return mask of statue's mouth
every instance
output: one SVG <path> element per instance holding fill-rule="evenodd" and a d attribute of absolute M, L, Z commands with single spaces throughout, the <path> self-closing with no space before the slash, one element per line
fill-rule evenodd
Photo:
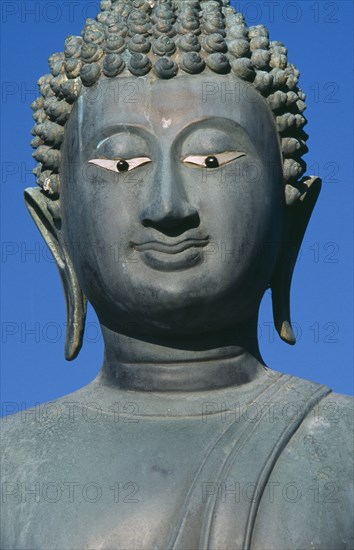
<path fill-rule="evenodd" d="M 168 254 L 177 254 L 183 252 L 189 248 L 196 247 L 202 247 L 206 246 L 209 242 L 209 237 L 204 238 L 191 238 L 185 239 L 181 241 L 173 243 L 169 243 L 158 241 L 150 241 L 143 243 L 133 243 L 133 247 L 138 251 L 142 252 L 149 251 L 155 251 Z"/>
<path fill-rule="evenodd" d="M 209 237 L 204 238 L 189 238 L 176 242 L 149 241 L 142 243 L 133 243 L 133 248 L 141 254 L 141 258 L 146 265 L 155 270 L 168 272 L 171 271 L 180 271 L 185 270 L 199 264 L 203 261 L 203 256 L 201 249 L 209 243 Z"/>

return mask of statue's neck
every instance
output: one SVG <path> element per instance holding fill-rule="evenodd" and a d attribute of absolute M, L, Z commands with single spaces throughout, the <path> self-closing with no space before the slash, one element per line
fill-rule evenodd
<path fill-rule="evenodd" d="M 253 380 L 263 373 L 264 365 L 259 352 L 257 337 L 257 319 L 256 321 L 240 327 L 231 327 L 217 333 L 186 337 L 151 338 L 147 340 L 130 337 L 114 332 L 102 325 L 105 347 L 104 361 L 100 376 L 101 382 L 127 390 L 164 392 L 169 391 L 200 391 L 245 384 Z"/>

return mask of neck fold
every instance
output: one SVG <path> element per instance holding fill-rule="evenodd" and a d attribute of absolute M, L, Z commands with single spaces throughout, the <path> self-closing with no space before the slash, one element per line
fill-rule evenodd
<path fill-rule="evenodd" d="M 114 332 L 102 325 L 102 329 L 105 345 L 104 361 L 100 376 L 101 382 L 121 389 L 154 392 L 185 392 L 210 390 L 246 384 L 264 373 L 264 364 L 259 353 L 256 329 L 258 323 L 254 322 L 240 330 L 235 327 L 216 333 L 180 337 L 148 338 L 150 339 L 132 337 Z"/>

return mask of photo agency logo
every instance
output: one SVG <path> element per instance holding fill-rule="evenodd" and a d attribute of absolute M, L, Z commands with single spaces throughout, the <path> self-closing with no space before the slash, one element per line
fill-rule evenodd
<path fill-rule="evenodd" d="M 2 320 L 1 325 L 1 345 L 17 345 L 30 346 L 43 343 L 56 345 L 60 342 L 64 343 L 68 323 L 53 320 L 43 321 L 24 320 Z M 295 320 L 292 325 L 296 341 L 308 344 L 331 345 L 340 343 L 340 325 L 335 321 L 309 321 L 301 324 Z M 257 325 L 258 341 L 263 343 L 274 344 L 278 341 L 278 337 L 273 320 L 264 320 Z M 100 324 L 94 321 L 88 321 L 85 325 L 83 337 L 83 342 L 91 346 L 102 342 L 102 334 Z M 134 334 L 139 327 L 139 322 L 129 321 L 126 325 L 127 335 L 123 336 L 118 333 L 113 337 L 118 344 L 124 337 L 124 346 L 133 346 L 140 344 L 128 334 Z M 225 335 L 231 332 L 230 336 L 241 338 L 243 331 L 247 332 L 247 326 L 243 329 L 225 331 Z"/>
<path fill-rule="evenodd" d="M 15 481 L 4 481 L 1 485 L 1 503 L 17 503 L 22 504 L 32 502 L 39 504 L 55 504 L 62 502 L 69 504 L 75 504 L 83 502 L 93 504 L 103 501 L 118 504 L 136 504 L 140 502 L 140 489 L 139 484 L 133 481 L 115 481 L 111 483 L 102 484 L 102 482 L 94 481 L 89 481 L 85 483 L 70 480 L 60 482 L 56 480 L 43 482 L 42 481 L 26 482 Z"/>
<path fill-rule="evenodd" d="M 266 163 L 261 170 L 259 165 L 249 160 L 245 160 L 241 163 L 224 164 L 218 168 L 218 181 L 220 185 L 235 181 L 239 184 L 256 184 L 261 181 L 265 174 L 273 175 L 276 167 L 271 163 Z M 16 185 L 20 183 L 24 186 L 32 186 L 34 182 L 34 172 L 35 162 L 18 161 L 9 159 L 1 161 L 1 185 Z M 78 174 L 85 180 L 92 183 L 101 181 L 104 176 L 103 168 L 91 162 L 81 166 L 74 162 L 61 164 L 61 172 L 65 174 L 67 183 L 74 181 Z M 323 185 L 331 185 L 340 183 L 341 172 L 339 162 L 328 160 L 320 163 L 315 160 L 308 164 L 308 173 L 321 178 Z M 126 172 L 110 171 L 110 178 L 114 183 L 122 185 L 143 185 L 145 180 L 138 170 L 134 169 Z M 215 178 L 215 174 L 205 166 L 201 166 L 203 184 L 208 183 L 211 177 Z"/>
<path fill-rule="evenodd" d="M 284 22 L 290 24 L 297 24 L 305 19 L 314 24 L 322 24 L 331 25 L 340 23 L 340 6 L 341 2 L 309 1 L 249 0 L 232 0 L 232 6 L 241 12 L 250 25 Z M 88 18 L 96 16 L 99 2 L 95 1 L 64 0 L 60 1 L 22 1 L 18 0 L 12 1 L 4 0 L 1 4 L 1 16 L 3 24 L 13 18 L 22 23 L 38 23 L 43 22 L 47 24 L 84 22 Z"/>
<path fill-rule="evenodd" d="M 36 24 L 43 23 L 48 25 L 61 23 L 65 24 L 84 23 L 86 19 L 96 17 L 99 1 L 78 1 L 73 0 L 67 1 L 33 1 L 29 0 L 25 1 L 18 0 L 12 1 L 5 0 L 1 2 L 1 20 L 4 25 L 14 21 L 18 23 L 27 24 Z"/>
<path fill-rule="evenodd" d="M 38 423 L 49 429 L 54 426 L 67 422 L 71 424 L 80 423 L 94 424 L 105 423 L 108 413 L 113 422 L 127 424 L 138 424 L 141 411 L 138 403 L 132 401 L 122 402 L 114 402 L 107 405 L 104 409 L 99 403 L 93 402 L 83 404 L 77 401 L 65 401 L 63 400 L 59 402 L 55 401 L 51 401 L 42 404 L 38 403 L 33 407 L 29 408 L 26 402 L 17 403 L 15 402 L 3 402 L 1 408 L 1 413 L 4 418 L 4 423 L 8 420 L 12 414 L 19 413 L 20 423 Z"/>
<path fill-rule="evenodd" d="M 141 85 L 139 82 L 123 82 L 111 79 L 109 83 L 104 85 L 100 82 L 97 82 L 96 86 L 90 89 L 90 93 L 86 97 L 88 105 L 108 101 L 112 104 L 121 105 L 136 105 L 143 101 L 146 97 Z M 27 104 L 29 105 L 37 99 L 39 95 L 39 87 L 37 81 L 29 82 L 21 80 L 11 80 L 3 79 L 1 83 L 1 100 L 2 104 L 15 103 Z"/>
<path fill-rule="evenodd" d="M 240 424 L 245 423 L 256 424 L 261 420 L 270 424 L 279 423 L 289 424 L 296 423 L 300 417 L 307 413 L 307 407 L 297 402 L 291 402 L 283 403 L 268 401 L 262 404 L 255 402 L 245 404 L 237 403 L 231 403 L 212 401 L 206 401 L 201 404 L 201 418 L 203 423 L 210 423 L 217 422 L 223 424 Z M 313 408 L 310 414 L 314 424 L 338 424 L 342 412 L 340 406 L 335 400 L 330 400 L 323 403 L 319 403 Z M 316 439 L 312 436 L 308 436 L 307 443 L 312 444 L 316 446 Z"/>
<path fill-rule="evenodd" d="M 340 489 L 337 483 L 330 481 L 315 481 L 308 486 L 302 482 L 292 480 L 284 483 L 277 481 L 268 481 L 265 485 L 251 481 L 243 483 L 237 481 L 231 482 L 226 482 L 204 481 L 201 485 L 201 500 L 204 505 L 211 501 L 217 503 L 251 503 L 258 502 L 262 497 L 262 502 L 273 503 L 281 500 L 287 503 L 310 502 L 332 504 L 339 504 Z"/>
<path fill-rule="evenodd" d="M 305 20 L 310 23 L 331 25 L 340 23 L 340 2 L 310 1 L 311 0 L 299 1 L 259 0 L 258 1 L 240 0 L 232 0 L 232 5 L 243 14 L 249 25 L 265 24 L 281 22 L 289 24 L 297 24 Z"/>
<path fill-rule="evenodd" d="M 231 245 L 223 241 L 210 239 L 207 246 L 201 249 L 201 255 L 204 262 L 209 262 L 213 259 L 225 264 L 233 260 L 241 260 L 246 250 L 251 251 L 254 257 L 271 256 L 278 242 L 270 242 L 262 244 L 251 242 L 235 242 Z M 1 246 L 1 264 L 54 264 L 55 260 L 50 250 L 42 239 L 33 241 L 2 241 Z M 111 258 L 114 263 L 139 264 L 140 252 L 128 243 L 116 242 L 104 245 L 85 241 L 81 243 L 76 242 L 65 242 L 66 249 L 90 260 L 101 257 L 106 259 Z M 332 241 L 324 242 L 317 241 L 308 243 L 297 252 L 297 247 L 290 244 L 287 252 L 288 256 L 298 263 L 315 264 L 322 264 L 333 270 L 335 265 L 340 264 L 342 247 L 336 242 Z"/>

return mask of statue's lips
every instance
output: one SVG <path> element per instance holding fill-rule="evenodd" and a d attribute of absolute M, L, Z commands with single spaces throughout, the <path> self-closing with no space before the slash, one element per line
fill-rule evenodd
<path fill-rule="evenodd" d="M 206 246 L 209 242 L 209 238 L 198 239 L 194 238 L 188 238 L 190 239 L 185 239 L 176 243 L 165 243 L 158 241 L 150 241 L 143 243 L 138 244 L 136 243 L 133 245 L 136 250 L 141 252 L 154 251 L 169 254 L 177 254 L 182 252 L 190 248 L 195 247 L 202 247 Z"/>
<path fill-rule="evenodd" d="M 209 242 L 209 237 L 205 238 L 188 238 L 177 242 L 169 243 L 158 241 L 150 241 L 143 243 L 139 243 L 133 244 L 134 249 L 139 252 L 144 263 L 151 268 L 155 270 L 168 272 L 173 271 L 185 270 L 199 264 L 202 260 L 201 248 L 206 246 Z"/>

